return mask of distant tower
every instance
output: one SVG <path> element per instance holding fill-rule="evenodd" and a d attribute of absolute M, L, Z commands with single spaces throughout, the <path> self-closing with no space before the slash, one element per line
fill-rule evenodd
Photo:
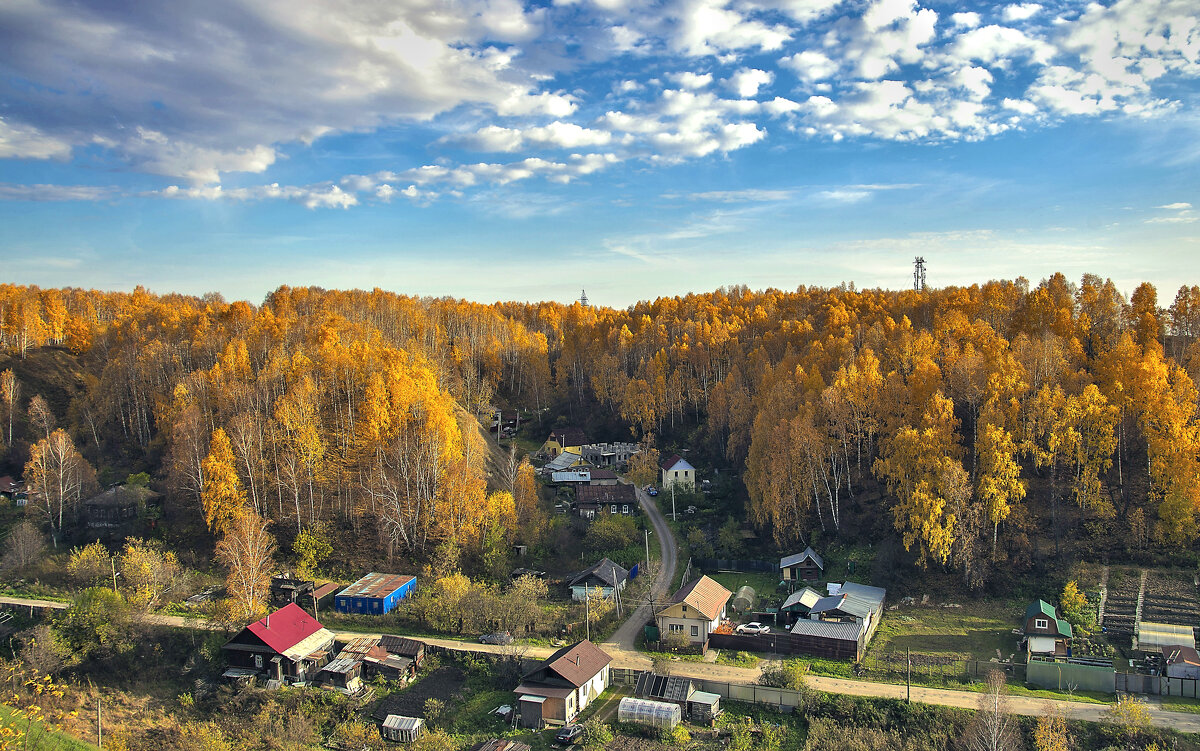
<path fill-rule="evenodd" d="M 579 299 L 581 306 L 585 307 L 589 307 L 589 302 L 585 290 L 581 290 L 581 295 Z"/>
<path fill-rule="evenodd" d="M 914 283 L 914 291 L 921 292 L 925 290 L 926 284 L 926 274 L 925 261 L 923 257 L 917 256 L 914 261 L 914 271 L 913 275 Z"/>

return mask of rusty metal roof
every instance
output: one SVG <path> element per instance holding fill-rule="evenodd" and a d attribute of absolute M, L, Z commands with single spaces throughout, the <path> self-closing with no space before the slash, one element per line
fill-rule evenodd
<path fill-rule="evenodd" d="M 373 572 L 364 576 L 341 591 L 338 596 L 385 598 L 411 581 L 416 577 L 408 575 L 390 574 Z"/>

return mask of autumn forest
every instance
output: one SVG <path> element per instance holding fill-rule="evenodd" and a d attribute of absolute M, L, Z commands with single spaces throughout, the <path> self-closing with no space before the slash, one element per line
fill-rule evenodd
<path fill-rule="evenodd" d="M 740 287 L 639 303 L 625 310 L 546 303 L 477 303 L 375 292 L 279 288 L 257 306 L 220 298 L 0 285 L 0 474 L 23 476 L 42 526 L 58 546 L 66 543 L 83 499 L 132 473 L 145 472 L 167 495 L 166 515 L 193 520 L 221 561 L 268 556 L 313 528 L 334 529 L 376 558 L 427 561 L 447 544 L 480 561 L 496 546 L 538 545 L 547 528 L 547 512 L 528 460 L 504 462 L 487 443 L 485 415 L 495 408 L 525 410 L 543 428 L 577 424 L 609 427 L 611 438 L 690 454 L 739 478 L 740 521 L 781 548 L 820 539 L 898 540 L 911 564 L 981 589 L 999 570 L 1022 571 L 1034 556 L 1055 555 L 1080 544 L 1104 556 L 1187 555 L 1200 535 L 1200 420 L 1195 382 L 1200 375 L 1200 286 L 1183 287 L 1169 300 L 1144 283 L 1128 299 L 1109 281 L 1087 274 L 1077 284 L 1057 274 L 1034 286 L 1023 279 L 915 292 L 829 288 L 753 291 Z M 39 378 L 38 362 L 72 374 L 64 383 Z M 241 593 L 250 611 L 262 583 L 248 580 Z"/>

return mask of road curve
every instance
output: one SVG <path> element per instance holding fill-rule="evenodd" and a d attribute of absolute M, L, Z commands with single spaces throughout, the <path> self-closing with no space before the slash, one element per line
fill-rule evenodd
<path fill-rule="evenodd" d="M 659 570 L 651 589 L 651 600 L 657 602 L 664 600 L 669 593 L 677 565 L 678 547 L 671 529 L 659 509 L 655 500 L 642 489 L 634 486 L 636 496 L 642 509 L 651 523 L 661 551 Z M 649 663 L 645 657 L 637 654 L 635 644 L 638 632 L 651 618 L 650 605 L 643 602 L 625 622 L 621 624 L 603 646 L 616 658 L 618 652 L 628 653 L 627 659 L 635 657 L 640 662 Z"/>

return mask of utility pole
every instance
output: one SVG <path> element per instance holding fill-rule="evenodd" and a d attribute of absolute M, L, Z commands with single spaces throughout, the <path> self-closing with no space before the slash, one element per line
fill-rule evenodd
<path fill-rule="evenodd" d="M 648 528 L 644 530 L 645 534 L 646 560 L 646 570 L 650 569 L 649 568 L 649 549 L 648 540 L 649 530 Z"/>
<path fill-rule="evenodd" d="M 675 484 L 673 481 L 671 487 L 672 509 L 672 515 L 673 521 L 677 521 L 677 517 L 675 503 Z"/>
<path fill-rule="evenodd" d="M 98 739 L 97 744 L 98 748 L 103 749 L 102 736 L 101 704 L 101 701 L 98 697 L 97 702 L 97 737 Z"/>
<path fill-rule="evenodd" d="M 911 648 L 906 648 L 906 662 L 907 666 L 906 677 L 906 702 L 911 702 Z"/>
<path fill-rule="evenodd" d="M 613 590 L 616 607 L 618 620 L 621 616 L 620 589 L 615 572 L 615 562 L 612 566 Z"/>
<path fill-rule="evenodd" d="M 590 589 L 585 585 L 585 614 L 586 638 L 590 641 Z"/>
<path fill-rule="evenodd" d="M 117 582 L 116 580 L 117 574 L 115 570 L 115 557 L 110 557 L 110 562 L 112 570 L 113 588 L 114 593 L 118 592 L 117 591 Z"/>

